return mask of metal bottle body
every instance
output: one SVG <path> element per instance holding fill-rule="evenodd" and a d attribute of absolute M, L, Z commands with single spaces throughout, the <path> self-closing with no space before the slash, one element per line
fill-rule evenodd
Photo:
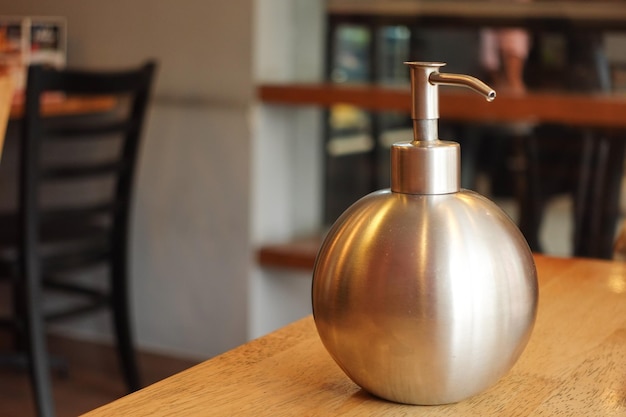
<path fill-rule="evenodd" d="M 531 251 L 519 230 L 504 212 L 489 200 L 471 191 L 434 195 L 412 195 L 382 190 L 364 197 L 352 206 L 335 222 L 319 251 L 314 270 L 312 294 L 313 312 L 319 335 L 330 354 L 351 379 L 370 393 L 392 401 L 413 404 L 442 404 L 456 402 L 480 392 L 492 385 L 512 367 L 527 343 L 535 320 L 538 293 L 535 267 Z"/>

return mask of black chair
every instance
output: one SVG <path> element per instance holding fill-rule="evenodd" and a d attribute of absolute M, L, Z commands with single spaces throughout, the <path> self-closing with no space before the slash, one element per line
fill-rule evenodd
<path fill-rule="evenodd" d="M 29 67 L 23 120 L 21 130 L 18 211 L 0 216 L 0 276 L 9 280 L 13 291 L 14 314 L 1 322 L 15 329 L 17 349 L 26 353 L 39 415 L 52 417 L 54 410 L 45 329 L 46 322 L 89 312 L 105 307 L 111 309 L 123 374 L 130 392 L 141 387 L 135 355 L 131 327 L 128 287 L 128 240 L 133 180 L 142 129 L 156 64 L 149 62 L 137 69 L 114 72 L 94 72 L 56 69 L 34 66 Z M 116 103 L 115 109 L 103 114 L 63 117 L 44 117 L 39 109 L 43 94 L 62 97 L 81 96 L 110 96 Z M 68 294 L 70 298 L 57 301 L 54 311 L 42 311 L 43 298 L 53 291 Z"/>
<path fill-rule="evenodd" d="M 539 231 L 548 201 L 557 195 L 569 195 L 573 201 L 573 221 L 572 256 L 611 259 L 620 212 L 619 202 L 626 145 L 623 131 L 619 129 L 580 127 L 561 125 L 544 124 L 537 126 L 529 138 L 525 138 L 523 152 L 526 160 L 525 185 L 521 193 L 521 210 L 520 227 L 533 250 L 540 252 L 542 248 L 539 238 Z M 602 46 L 602 36 L 594 32 L 581 30 L 569 32 L 564 38 L 566 62 L 559 70 L 545 63 L 541 56 L 545 42 L 544 33 L 536 33 L 526 70 L 527 83 L 532 88 L 545 88 L 593 94 L 600 92 L 608 93 L 612 91 L 609 65 Z"/>
<path fill-rule="evenodd" d="M 527 168 L 525 177 L 526 181 L 521 193 L 520 216 L 520 228 L 534 251 L 542 253 L 542 247 L 539 237 L 539 232 L 545 213 L 546 206 L 550 199 L 558 195 L 569 195 L 573 201 L 573 221 L 572 256 L 611 259 L 613 255 L 613 248 L 619 216 L 619 201 L 626 145 L 624 138 L 618 132 L 582 130 L 568 127 L 543 125 L 537 128 L 532 135 L 524 141 Z"/>

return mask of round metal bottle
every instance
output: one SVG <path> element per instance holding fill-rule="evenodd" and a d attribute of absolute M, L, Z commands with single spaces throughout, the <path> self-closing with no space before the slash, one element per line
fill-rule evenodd
<path fill-rule="evenodd" d="M 456 402 L 485 390 L 510 370 L 522 352 L 528 340 L 535 320 L 538 292 L 534 261 L 526 240 L 516 226 L 501 209 L 485 197 L 459 187 L 459 144 L 437 140 L 436 117 L 416 118 L 421 114 L 438 115 L 420 107 L 417 87 L 427 80 L 429 88 L 447 76 L 468 78 L 453 84 L 466 85 L 482 92 L 484 85 L 469 85 L 479 81 L 470 77 L 437 73 L 438 63 L 411 63 L 414 97 L 414 142 L 395 144 L 391 150 L 392 188 L 375 192 L 355 202 L 333 225 L 319 251 L 314 269 L 312 295 L 314 319 L 322 342 L 336 362 L 353 381 L 372 394 L 395 402 L 430 405 Z M 433 106 L 427 99 L 422 106 Z"/>

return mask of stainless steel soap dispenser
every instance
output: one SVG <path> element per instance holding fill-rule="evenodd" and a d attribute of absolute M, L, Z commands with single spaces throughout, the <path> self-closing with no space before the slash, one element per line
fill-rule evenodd
<path fill-rule="evenodd" d="M 518 228 L 498 206 L 478 193 L 460 188 L 460 152 L 458 143 L 438 140 L 438 84 L 467 86 L 493 100 L 496 92 L 476 78 L 464 75 L 439 73 L 442 63 L 410 62 L 414 141 L 392 145 L 391 153 L 391 188 L 371 193 L 355 203 L 340 216 L 328 233 L 318 253 L 313 274 L 312 297 L 314 319 L 321 340 L 335 361 L 353 381 L 371 394 L 400 403 L 431 405 L 457 402 L 487 389 L 509 371 L 525 348 L 535 321 L 538 296 L 536 270 L 529 246 Z"/>

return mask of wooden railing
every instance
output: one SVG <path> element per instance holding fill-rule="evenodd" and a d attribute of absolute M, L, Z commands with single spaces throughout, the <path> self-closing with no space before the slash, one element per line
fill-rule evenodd
<path fill-rule="evenodd" d="M 509 123 L 516 122 L 549 123 L 590 127 L 617 128 L 626 128 L 626 95 L 614 94 L 591 94 L 548 92 L 532 92 L 514 95 L 504 93 L 499 95 L 493 103 L 488 102 L 479 96 L 463 90 L 441 88 L 440 97 L 440 114 L 443 119 L 470 122 L 480 122 Z M 337 104 L 349 104 L 363 109 L 375 111 L 399 111 L 409 113 L 411 108 L 411 96 L 409 87 L 389 87 L 378 85 L 349 85 L 321 83 L 317 84 L 262 84 L 257 89 L 257 98 L 266 104 L 327 107 Z"/>

